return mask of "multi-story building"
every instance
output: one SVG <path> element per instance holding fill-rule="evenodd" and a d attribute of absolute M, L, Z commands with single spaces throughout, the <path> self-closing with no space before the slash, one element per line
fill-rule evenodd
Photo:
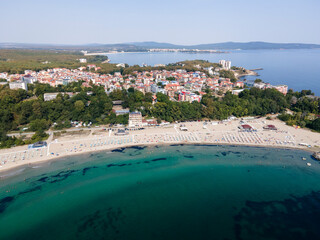
<path fill-rule="evenodd" d="M 57 95 L 60 94 L 64 95 L 66 94 L 70 96 L 71 97 L 76 93 L 68 92 L 57 92 L 55 93 L 44 93 L 44 101 L 50 101 L 56 99 Z"/>
<path fill-rule="evenodd" d="M 27 83 L 23 81 L 18 81 L 14 82 L 10 82 L 9 85 L 10 89 L 23 89 L 27 91 L 28 90 L 27 85 Z"/>
<path fill-rule="evenodd" d="M 285 95 L 288 93 L 288 86 L 286 85 L 275 85 L 277 86 L 272 86 L 272 88 L 274 88 L 280 92 Z"/>
<path fill-rule="evenodd" d="M 194 101 L 200 102 L 201 100 L 201 96 L 198 95 L 194 93 L 187 91 L 181 91 L 179 94 L 179 101 L 187 101 L 191 103 Z"/>
<path fill-rule="evenodd" d="M 0 78 L 5 79 L 7 79 L 8 75 L 8 73 L 4 72 L 5 73 L 0 73 Z"/>
<path fill-rule="evenodd" d="M 231 68 L 231 61 L 221 60 L 220 59 L 219 64 L 223 66 L 221 67 L 226 70 L 230 70 Z"/>
<path fill-rule="evenodd" d="M 142 116 L 141 112 L 130 112 L 129 115 L 129 121 L 128 123 L 129 127 L 138 127 L 142 126 Z"/>
<path fill-rule="evenodd" d="M 24 76 L 23 77 L 23 81 L 27 83 L 32 84 L 36 82 L 37 81 L 36 77 L 32 76 L 28 74 Z"/>

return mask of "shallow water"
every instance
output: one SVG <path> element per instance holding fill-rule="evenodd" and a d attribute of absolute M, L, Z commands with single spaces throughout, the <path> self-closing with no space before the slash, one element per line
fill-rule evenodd
<path fill-rule="evenodd" d="M 235 146 L 175 145 L 176 146 L 136 147 L 73 157 L 58 160 L 48 163 L 39 164 L 37 168 L 25 168 L 22 173 L 2 179 L 0 183 L 0 239 L 320 239 L 320 164 L 310 158 L 310 153 L 298 150 L 290 150 Z M 309 168 L 301 157 L 305 157 L 313 165 Z"/>

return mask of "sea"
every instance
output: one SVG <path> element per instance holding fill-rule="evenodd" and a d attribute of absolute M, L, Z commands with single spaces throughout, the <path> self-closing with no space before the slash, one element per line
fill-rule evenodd
<path fill-rule="evenodd" d="M 0 187 L 0 239 L 55 239 L 121 239 L 126 240 L 191 239 L 242 240 L 276 239 L 287 240 L 320 239 L 320 163 L 312 159 L 309 152 L 300 150 L 237 146 L 201 145 L 169 145 L 167 146 L 138 146 L 75 156 L 18 168 L 1 174 Z M 305 164 L 311 162 L 310 167 Z"/>
<path fill-rule="evenodd" d="M 207 60 L 211 62 L 219 62 L 220 59 L 230 60 L 233 66 L 243 67 L 247 69 L 254 69 L 263 68 L 263 70 L 257 71 L 260 76 L 250 76 L 244 77 L 248 80 L 255 80 L 256 78 L 260 78 L 264 81 L 276 85 L 281 84 L 285 84 L 297 92 L 305 89 L 313 91 L 317 96 L 320 96 L 320 49 L 294 49 L 292 50 L 243 50 L 229 51 L 225 53 L 183 53 L 179 52 L 175 53 L 168 52 L 156 53 L 143 52 L 137 53 L 121 53 L 109 54 L 107 55 L 112 63 L 126 63 L 130 65 L 139 64 L 137 65 L 147 64 L 152 66 L 156 64 L 163 64 L 174 63 L 179 61 L 200 59 L 201 60 Z"/>

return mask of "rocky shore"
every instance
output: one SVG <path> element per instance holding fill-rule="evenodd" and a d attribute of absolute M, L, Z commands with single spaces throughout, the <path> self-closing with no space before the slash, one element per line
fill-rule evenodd
<path fill-rule="evenodd" d="M 312 157 L 316 158 L 315 159 L 320 161 L 320 152 L 314 152 L 312 155 Z"/>

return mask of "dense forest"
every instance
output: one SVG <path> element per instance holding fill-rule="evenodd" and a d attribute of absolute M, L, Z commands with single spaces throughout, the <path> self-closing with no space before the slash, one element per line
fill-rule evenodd
<path fill-rule="evenodd" d="M 29 85 L 29 90 L 10 90 L 7 85 L 0 86 L 0 147 L 8 147 L 45 139 L 48 135 L 44 132 L 51 127 L 55 129 L 61 129 L 71 127 L 70 121 L 81 121 L 86 123 L 103 124 L 117 123 L 126 124 L 128 120 L 128 115 L 122 115 L 116 116 L 112 110 L 113 106 L 112 101 L 122 99 L 124 108 L 128 108 L 132 111 L 141 111 L 144 116 L 157 118 L 158 122 L 162 120 L 172 122 L 205 119 L 225 119 L 232 115 L 238 117 L 249 116 L 262 116 L 272 113 L 281 113 L 279 118 L 292 125 L 306 126 L 320 131 L 318 114 L 319 110 L 320 100 L 311 96 L 309 91 L 294 92 L 290 90 L 286 96 L 274 89 L 261 90 L 256 88 L 246 89 L 237 96 L 228 92 L 223 98 L 216 98 L 209 90 L 203 97 L 201 102 L 174 102 L 169 100 L 168 96 L 160 93 L 157 94 L 157 103 L 152 104 L 152 93 L 143 93 L 132 88 L 125 90 L 116 90 L 107 95 L 103 87 L 93 85 L 88 88 L 81 87 L 81 82 L 76 82 L 67 86 L 52 87 L 46 84 L 38 84 Z M 25 140 L 7 136 L 8 131 L 20 131 L 23 127 L 27 127 L 36 134 L 31 139 Z M 56 99 L 49 101 L 43 101 L 43 94 L 47 92 L 61 92 Z M 70 97 L 62 93 L 67 91 L 74 92 L 74 96 Z M 293 113 L 287 114 L 286 109 L 291 109 Z"/>
<path fill-rule="evenodd" d="M 127 74 L 131 74 L 136 71 L 141 72 L 155 70 L 172 70 L 183 69 L 189 71 L 199 71 L 197 65 L 203 68 L 209 67 L 220 67 L 220 65 L 216 63 L 211 63 L 207 61 L 203 60 L 181 61 L 183 62 L 174 63 L 158 67 L 146 66 L 142 67 L 138 65 L 129 66 L 127 63 L 125 68 L 116 66 L 116 64 L 107 63 L 104 61 L 109 58 L 106 56 L 85 56 L 79 52 L 53 51 L 40 50 L 14 49 L 0 49 L 0 72 L 8 72 L 9 74 L 24 73 L 25 70 L 31 70 L 35 71 L 46 70 L 52 68 L 64 68 L 75 69 L 90 64 L 94 64 L 101 69 L 96 71 L 101 74 L 112 74 L 115 72 L 120 72 L 124 75 Z M 234 75 L 232 71 L 223 71 L 223 77 L 229 77 L 233 80 L 235 80 Z M 87 59 L 87 63 L 80 63 L 78 59 L 83 58 Z M 90 70 L 94 72 L 94 69 Z M 205 73 L 206 71 L 202 69 Z"/>
<path fill-rule="evenodd" d="M 95 64 L 103 67 L 107 72 L 107 70 L 112 71 L 116 69 L 115 64 L 101 63 L 109 58 L 106 56 L 85 56 L 79 52 L 54 51 L 18 49 L 0 49 L 0 72 L 8 72 L 9 74 L 24 73 L 25 70 L 31 70 L 36 71 L 45 70 L 49 68 L 66 68 L 73 69 L 90 64 Z M 81 58 L 87 58 L 87 63 L 80 63 L 79 60 Z"/>

